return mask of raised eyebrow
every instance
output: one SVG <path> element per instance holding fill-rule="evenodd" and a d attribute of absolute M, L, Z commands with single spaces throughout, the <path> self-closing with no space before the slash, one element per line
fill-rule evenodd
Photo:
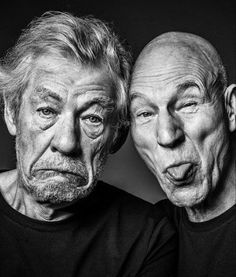
<path fill-rule="evenodd" d="M 85 103 L 86 107 L 89 107 L 96 104 L 101 106 L 101 107 L 105 109 L 106 108 L 113 108 L 115 107 L 115 103 L 114 100 L 109 97 L 94 97 L 94 98 L 87 102 Z"/>
<path fill-rule="evenodd" d="M 146 96 L 138 92 L 135 92 L 131 94 L 130 98 L 130 102 L 134 101 L 135 99 L 140 98 L 146 100 L 148 100 Z"/>
<path fill-rule="evenodd" d="M 157 107 L 156 104 L 151 101 L 150 100 L 147 96 L 146 98 L 146 95 L 144 95 L 138 92 L 135 92 L 130 96 L 130 104 L 132 104 L 131 102 L 132 102 L 136 99 L 140 99 L 145 101 L 147 105 L 154 109 L 158 108 Z"/>

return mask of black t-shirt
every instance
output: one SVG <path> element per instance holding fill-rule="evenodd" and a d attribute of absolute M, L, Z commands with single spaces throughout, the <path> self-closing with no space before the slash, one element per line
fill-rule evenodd
<path fill-rule="evenodd" d="M 176 207 L 167 200 L 163 200 L 156 204 L 157 210 L 164 207 L 172 222 L 174 222 L 178 232 L 179 240 L 179 256 L 178 275 L 182 277 L 236 277 L 236 205 L 235 205 L 219 216 L 206 222 L 196 223 L 190 222 L 185 209 L 183 208 Z"/>
<path fill-rule="evenodd" d="M 125 192 L 101 182 L 100 181 L 92 194 L 86 198 L 79 201 L 77 205 L 71 208 L 74 216 L 68 219 L 57 222 L 45 222 L 32 219 L 19 213 L 8 205 L 0 194 L 0 276 L 6 277 L 19 276 L 28 276 L 32 277 L 41 276 L 48 277 L 53 276 L 57 277 L 78 276 L 82 277 L 145 276 L 172 276 L 176 259 L 176 234 L 161 209 L 155 210 L 152 205 Z"/>

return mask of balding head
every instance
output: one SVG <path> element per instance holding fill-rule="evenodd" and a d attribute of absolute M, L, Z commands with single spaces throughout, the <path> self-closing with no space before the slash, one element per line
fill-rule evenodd
<path fill-rule="evenodd" d="M 193 207 L 206 202 L 218 185 L 231 187 L 231 183 L 220 184 L 221 175 L 228 170 L 235 173 L 235 168 L 229 169 L 229 161 L 232 156 L 230 132 L 236 132 L 236 100 L 235 85 L 226 86 L 226 74 L 219 55 L 211 44 L 202 38 L 192 34 L 172 32 L 161 35 L 150 42 L 141 53 L 134 67 L 130 89 L 131 133 L 137 150 L 157 179 L 170 200 L 176 205 L 188 207 Z"/>
<path fill-rule="evenodd" d="M 204 85 L 206 85 L 209 93 L 218 91 L 222 93 L 224 92 L 227 86 L 227 79 L 226 72 L 221 59 L 215 48 L 206 40 L 196 35 L 188 33 L 178 32 L 167 32 L 155 38 L 146 45 L 140 54 L 135 64 L 133 78 L 139 73 L 139 69 L 145 70 L 149 68 L 151 64 L 155 64 L 157 67 L 157 71 L 171 66 L 173 62 L 189 67 L 191 66 L 195 67 L 200 66 L 202 72 L 204 76 Z"/>

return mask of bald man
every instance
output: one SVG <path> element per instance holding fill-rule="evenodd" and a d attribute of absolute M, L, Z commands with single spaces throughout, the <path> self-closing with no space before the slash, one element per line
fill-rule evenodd
<path fill-rule="evenodd" d="M 236 148 L 235 144 L 236 116 L 236 86 L 227 84 L 226 72 L 220 57 L 212 45 L 201 37 L 191 34 L 175 32 L 163 34 L 150 42 L 143 50 L 137 60 L 134 67 L 130 91 L 131 111 L 131 133 L 137 150 L 158 181 L 170 201 L 164 200 L 158 203 L 155 207 L 165 206 L 167 212 L 177 227 L 179 234 L 179 276 L 203 277 L 236 276 Z"/>

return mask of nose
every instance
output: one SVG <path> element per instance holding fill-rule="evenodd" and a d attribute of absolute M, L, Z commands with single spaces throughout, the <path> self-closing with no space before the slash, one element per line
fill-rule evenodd
<path fill-rule="evenodd" d="M 184 140 L 184 133 L 181 124 L 178 119 L 173 116 L 167 111 L 166 111 L 161 114 L 160 113 L 158 117 L 157 130 L 157 141 L 160 146 L 165 147 L 173 148 L 177 146 L 183 142 Z"/>
<path fill-rule="evenodd" d="M 51 148 L 53 152 L 57 151 L 65 155 L 78 155 L 80 151 L 79 133 L 77 123 L 73 116 L 68 116 L 65 118 L 60 122 L 59 121 L 54 134 L 54 135 L 51 141 Z"/>

